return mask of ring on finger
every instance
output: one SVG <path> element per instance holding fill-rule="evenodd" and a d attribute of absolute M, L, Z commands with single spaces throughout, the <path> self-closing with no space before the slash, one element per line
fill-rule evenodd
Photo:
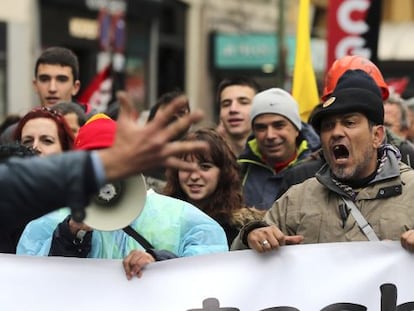
<path fill-rule="evenodd" d="M 270 243 L 265 239 L 266 240 L 261 241 L 260 244 L 264 247 Z"/>

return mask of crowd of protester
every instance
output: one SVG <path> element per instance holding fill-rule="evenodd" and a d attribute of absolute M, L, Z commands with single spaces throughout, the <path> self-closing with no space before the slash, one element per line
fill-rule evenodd
<path fill-rule="evenodd" d="M 40 105 L 22 116 L 10 116 L 1 124 L 0 148 L 2 163 L 0 169 L 0 184 L 6 184 L 9 172 L 20 171 L 8 184 L 9 195 L 4 197 L 4 214 L 8 215 L 13 208 L 25 205 L 25 213 L 9 215 L 8 227 L 2 229 L 1 252 L 40 256 L 60 256 L 122 259 L 127 277 L 142 276 L 145 266 L 155 261 L 249 248 L 261 253 L 277 249 L 286 244 L 339 242 L 373 240 L 400 240 L 405 249 L 414 253 L 414 171 L 414 105 L 397 94 L 390 93 L 381 73 L 374 63 L 360 56 L 347 56 L 336 61 L 327 73 L 321 103 L 315 107 L 307 123 L 300 119 L 298 103 L 287 90 L 280 88 L 261 89 L 255 81 L 246 77 L 227 78 L 218 85 L 216 100 L 220 113 L 216 129 L 191 127 L 200 117 L 197 112 L 192 113 L 186 94 L 176 89 L 162 95 L 151 111 L 145 126 L 136 126 L 132 109 L 125 94 L 119 96 L 120 111 L 115 114 L 96 113 L 76 102 L 76 96 L 80 88 L 78 59 L 72 51 L 61 47 L 52 47 L 45 50 L 36 62 L 34 82 Z M 104 189 L 119 190 L 111 182 L 136 174 L 143 173 L 146 183 L 146 200 L 141 212 L 124 228 L 111 231 L 102 231 L 83 223 L 84 211 L 92 195 Z M 57 190 L 47 189 L 49 180 L 32 168 L 33 164 L 44 165 L 45 171 L 61 180 Z M 74 179 L 86 189 L 66 189 L 66 184 Z M 368 228 L 359 226 L 361 217 L 369 224 Z M 44 190 L 37 190 L 35 183 L 43 183 Z M 36 192 L 29 204 L 26 198 Z"/>

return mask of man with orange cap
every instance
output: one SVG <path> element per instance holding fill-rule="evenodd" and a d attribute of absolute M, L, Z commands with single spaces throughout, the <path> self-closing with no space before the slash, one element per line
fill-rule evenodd
<path fill-rule="evenodd" d="M 138 232 L 152 246 L 148 249 L 122 230 L 108 231 L 95 230 L 83 224 L 76 223 L 71 217 L 68 209 L 62 209 L 35 220 L 27 225 L 18 244 L 17 254 L 101 258 L 109 258 L 113 259 L 126 257 L 124 265 L 128 279 L 135 275 L 140 276 L 145 265 L 151 262 L 172 258 L 227 251 L 228 249 L 226 237 L 223 230 L 216 222 L 194 206 L 186 202 L 159 194 L 152 190 L 148 190 L 146 195 L 145 204 L 138 217 L 132 220 L 129 227 Z M 75 149 L 82 150 L 95 150 L 109 147 L 113 144 L 116 130 L 116 122 L 103 114 L 97 114 L 90 119 L 80 130 L 75 142 Z"/>
<path fill-rule="evenodd" d="M 322 100 L 325 101 L 333 92 L 336 86 L 339 79 L 347 70 L 351 70 L 358 69 L 362 70 L 369 74 L 377 84 L 381 91 L 381 96 L 384 101 L 389 97 L 389 91 L 388 86 L 384 80 L 382 74 L 377 66 L 368 59 L 362 56 L 358 55 L 347 55 L 345 56 L 334 61 L 334 62 L 329 69 L 325 77 L 324 90 L 323 88 Z"/>
<path fill-rule="evenodd" d="M 384 110 L 381 91 L 372 78 L 364 70 L 347 70 L 339 80 L 333 92 L 312 118 L 311 124 L 320 135 L 324 157 L 326 162 L 314 177 L 292 187 L 279 198 L 265 215 L 263 221 L 247 224 L 233 242 L 232 249 L 251 248 L 261 253 L 275 250 L 284 244 L 341 242 L 356 241 L 376 241 L 387 240 L 400 241 L 401 246 L 414 254 L 414 210 L 411 206 L 414 199 L 414 171 L 399 160 L 399 152 L 395 147 L 384 143 L 385 132 L 384 123 Z"/>
<path fill-rule="evenodd" d="M 335 61 L 330 68 L 325 77 L 325 83 L 322 98 L 322 100 L 326 100 L 331 94 L 336 86 L 339 79 L 347 70 L 359 69 L 368 73 L 373 79 L 381 90 L 381 95 L 384 103 L 388 100 L 390 93 L 387 85 L 378 67 L 368 59 L 359 55 L 347 55 Z M 386 128 L 386 142 L 387 142 L 395 146 L 400 150 L 401 156 L 401 160 L 408 165 L 414 168 L 414 145 L 408 140 L 398 136 L 397 134 Z"/>
<path fill-rule="evenodd" d="M 387 85 L 378 67 L 368 59 L 362 56 L 356 55 L 348 55 L 336 60 L 329 69 L 325 77 L 325 82 L 322 97 L 323 101 L 327 100 L 332 93 L 342 75 L 348 70 L 361 70 L 369 74 L 379 88 L 383 102 L 388 99 L 390 93 Z M 307 160 L 306 160 L 292 168 L 285 174 L 283 182 L 278 193 L 277 198 L 285 192 L 293 185 L 300 183 L 308 178 L 313 177 L 325 162 L 321 151 L 312 154 Z M 385 142 L 386 142 L 398 148 L 401 154 L 401 161 L 414 168 L 414 145 L 407 140 L 401 138 L 387 128 L 385 128 L 386 133 Z M 322 104 L 316 107 L 310 118 L 311 120 L 313 114 L 317 113 Z"/>

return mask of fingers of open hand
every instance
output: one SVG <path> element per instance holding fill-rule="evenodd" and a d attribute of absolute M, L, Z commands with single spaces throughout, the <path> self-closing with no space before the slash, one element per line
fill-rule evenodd
<path fill-rule="evenodd" d="M 164 108 L 158 111 L 154 119 L 143 126 L 136 124 L 132 116 L 134 110 L 125 92 L 120 92 L 117 94 L 121 107 L 122 113 L 118 116 L 117 131 L 114 146 L 119 148 L 113 148 L 118 154 L 126 160 L 122 162 L 140 169 L 143 172 L 158 167 L 164 166 L 187 170 L 194 170 L 193 164 L 186 163 L 181 158 L 181 154 L 196 151 L 202 151 L 207 150 L 208 146 L 205 142 L 189 142 L 175 141 L 176 138 L 189 129 L 191 125 L 202 119 L 202 112 L 195 112 L 187 114 L 179 118 L 175 118 L 176 113 L 182 111 L 183 107 L 187 107 L 188 104 L 186 96 L 179 96 L 171 103 Z"/>
<path fill-rule="evenodd" d="M 411 252 L 414 252 L 414 230 L 408 230 L 401 235 L 401 245 L 407 250 Z"/>
<path fill-rule="evenodd" d="M 154 133 L 161 133 L 166 136 L 167 141 L 174 139 L 179 136 L 186 132 L 192 125 L 199 122 L 203 117 L 203 113 L 200 111 L 194 111 L 177 118 L 176 119 L 176 115 L 180 113 L 183 109 L 183 107 L 187 107 L 187 101 L 186 97 L 180 96 L 173 100 L 173 102 L 168 105 L 163 109 L 158 111 L 153 120 L 149 124 L 154 127 Z"/>
<path fill-rule="evenodd" d="M 173 122 L 169 123 L 167 128 L 166 129 L 171 133 L 169 133 L 172 137 L 176 137 L 179 134 L 187 131 L 191 126 L 192 125 L 197 123 L 202 120 L 204 115 L 201 111 L 197 110 L 180 118 L 174 120 Z"/>
<path fill-rule="evenodd" d="M 175 141 L 169 143 L 165 145 L 160 155 L 162 158 L 166 159 L 165 167 L 172 167 L 184 170 L 193 170 L 197 168 L 196 164 L 181 159 L 180 155 L 195 152 L 207 152 L 208 148 L 208 144 L 206 142 L 198 141 Z"/>
<path fill-rule="evenodd" d="M 130 99 L 125 91 L 118 91 L 116 94 L 120 107 L 120 112 L 118 118 L 118 120 L 123 119 L 132 119 L 134 120 L 136 118 L 137 114 L 132 104 L 131 99 Z"/>
<path fill-rule="evenodd" d="M 270 251 L 276 249 L 280 246 L 285 244 L 285 236 L 277 227 L 273 226 L 267 226 L 269 227 L 258 228 L 250 232 L 248 236 L 248 243 L 250 248 L 254 249 L 259 252 L 265 252 Z"/>
<path fill-rule="evenodd" d="M 186 121 L 181 124 L 184 128 L 181 129 L 181 131 L 189 127 L 193 123 L 199 121 L 202 114 L 198 112 L 187 114 L 177 120 L 175 116 L 188 107 L 188 97 L 182 95 L 175 98 L 167 105 L 161 110 L 157 111 L 157 112 L 153 121 L 158 124 L 162 127 L 165 127 L 170 124 L 171 120 L 175 120 L 174 124 L 182 119 Z"/>
<path fill-rule="evenodd" d="M 195 151 L 206 151 L 208 147 L 207 143 L 203 142 L 186 142 L 175 140 L 179 135 L 186 131 L 193 122 L 199 118 L 194 114 L 195 115 L 187 115 L 178 119 L 167 126 L 163 125 L 159 119 L 150 122 L 135 135 L 136 138 L 141 137 L 140 141 L 141 145 L 147 144 L 147 149 L 151 151 L 152 156 L 157 156 L 161 162 L 171 156 L 178 156 L 184 153 Z M 159 114 L 164 113 L 162 110 Z M 157 119 L 158 114 L 156 116 Z"/>
<path fill-rule="evenodd" d="M 155 259 L 148 253 L 144 251 L 133 250 L 128 256 L 124 258 L 123 262 L 123 266 L 127 277 L 127 279 L 131 279 L 132 277 L 137 276 L 139 279 L 142 275 L 142 271 L 145 266 L 150 263 L 155 261 Z"/>

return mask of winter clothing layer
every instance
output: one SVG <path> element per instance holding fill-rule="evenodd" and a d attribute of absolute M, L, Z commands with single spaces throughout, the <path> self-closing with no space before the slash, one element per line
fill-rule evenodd
<path fill-rule="evenodd" d="M 348 70 L 340 77 L 336 86 L 332 94 L 314 114 L 311 119 L 312 126 L 319 132 L 321 127 L 322 120 L 326 119 L 330 115 L 341 115 L 350 112 L 359 112 L 365 115 L 368 119 L 375 124 L 384 124 L 384 107 L 380 89 L 372 77 L 366 72 L 357 68 L 356 70 Z"/>
<path fill-rule="evenodd" d="M 241 228 L 248 223 L 254 221 L 258 220 L 262 220 L 265 214 L 265 210 L 260 210 L 253 208 L 243 207 L 239 209 L 234 211 L 233 212 L 230 221 L 225 222 L 223 221 L 217 220 L 224 230 L 226 234 L 229 247 L 230 247 L 234 239 L 238 234 Z"/>
<path fill-rule="evenodd" d="M 132 222 L 131 227 L 139 233 L 158 250 L 166 250 L 173 253 L 179 257 L 189 256 L 228 251 L 227 239 L 224 232 L 217 222 L 189 203 L 159 194 L 149 189 L 147 196 L 145 206 L 140 215 Z M 55 230 L 58 225 L 69 213 L 69 209 L 62 209 L 35 220 L 28 224 L 18 244 L 17 254 L 48 256 L 51 248 L 52 238 L 54 243 L 67 243 L 56 249 L 66 249 L 66 253 L 50 255 L 72 256 L 83 254 L 90 258 L 99 258 L 120 259 L 125 257 L 133 250 L 144 249 L 141 245 L 122 230 L 112 231 L 101 231 L 93 230 L 89 246 L 87 242 L 83 244 L 76 241 L 74 236 L 57 240 L 63 233 Z M 84 247 L 91 249 L 88 253 L 83 251 Z"/>
<path fill-rule="evenodd" d="M 322 167 L 325 162 L 323 157 L 321 149 L 319 154 L 318 152 L 313 153 L 311 157 L 288 170 L 285 175 L 277 197 L 278 198 L 284 193 L 293 185 L 300 183 L 311 177 L 314 177 L 317 171 Z M 398 148 L 401 155 L 401 161 L 406 164 L 414 168 L 414 145 L 410 141 L 402 139 L 390 131 L 391 130 L 386 129 L 386 141 L 390 144 Z"/>
<path fill-rule="evenodd" d="M 63 206 L 71 206 L 75 209 L 81 209 L 88 204 L 90 196 L 98 190 L 99 186 L 96 182 L 90 154 L 85 152 L 69 152 L 64 154 L 45 158 L 35 157 L 29 159 L 19 158 L 12 158 L 5 163 L 0 165 L 0 180 L 1 196 L 0 209 L 1 213 L 0 222 L 0 252 L 14 253 L 18 237 L 26 224 L 31 220 L 41 216 Z"/>
<path fill-rule="evenodd" d="M 373 179 L 364 187 L 357 189 L 342 186 L 332 179 L 331 172 L 326 163 L 315 176 L 300 184 L 291 187 L 285 194 L 280 197 L 266 214 L 263 220 L 270 224 L 275 224 L 285 235 L 304 235 L 304 243 L 343 242 L 348 241 L 367 241 L 368 239 L 362 231 L 351 214 L 343 216 L 344 205 L 343 196 L 353 200 L 380 240 L 399 240 L 402 233 L 414 228 L 414 210 L 412 202 L 414 202 L 414 170 L 398 160 L 394 152 L 387 150 L 387 160 L 383 164 L 381 169 Z M 236 249 L 246 248 L 238 235 L 231 248 Z"/>
<path fill-rule="evenodd" d="M 73 208 L 80 208 L 87 205 L 91 194 L 95 193 L 99 188 L 96 182 L 90 156 L 85 152 L 69 152 L 61 155 L 51 156 L 45 158 L 15 159 L 11 159 L 0 166 L 0 185 L 2 196 L 0 204 L 1 208 L 0 227 L 4 230 L 13 229 L 16 225 L 24 223 L 63 206 L 70 206 Z M 45 196 L 45 189 L 49 190 Z"/>
<path fill-rule="evenodd" d="M 302 130 L 301 134 L 304 138 L 298 146 L 297 157 L 288 166 L 288 167 L 277 173 L 275 170 L 263 161 L 262 156 L 258 148 L 256 139 L 253 137 L 248 141 L 246 149 L 243 154 L 239 157 L 238 162 L 241 166 L 242 181 L 244 198 L 247 206 L 251 206 L 259 209 L 266 210 L 271 207 L 277 196 L 285 174 L 289 169 L 308 157 L 315 150 L 320 147 L 319 139 L 317 135 L 310 126 L 303 123 L 303 127 L 308 129 Z M 312 141 L 312 145 L 308 144 Z"/>
<path fill-rule="evenodd" d="M 282 116 L 286 118 L 295 126 L 298 131 L 300 131 L 302 127 L 302 123 L 300 118 L 298 105 L 295 99 L 289 93 L 282 89 L 278 88 L 271 88 L 258 93 L 253 97 L 252 101 L 252 105 L 250 115 L 250 119 L 253 125 L 255 118 L 260 115 L 265 114 L 277 114 Z"/>

